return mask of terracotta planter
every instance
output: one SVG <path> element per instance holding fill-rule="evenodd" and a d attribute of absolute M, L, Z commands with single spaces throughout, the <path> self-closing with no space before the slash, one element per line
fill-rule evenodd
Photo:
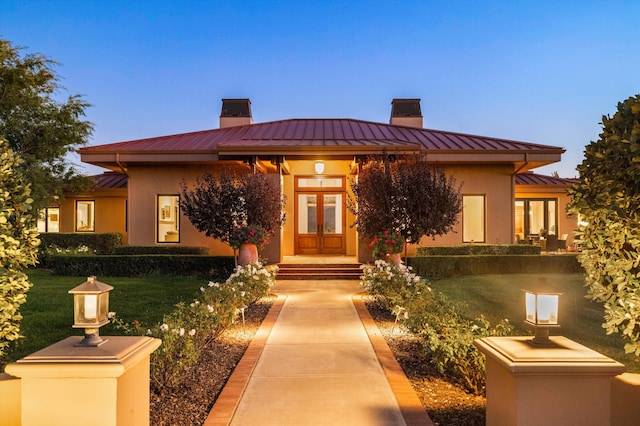
<path fill-rule="evenodd" d="M 398 267 L 401 263 L 401 253 L 395 253 L 388 255 L 385 257 L 385 261 L 390 264 L 393 264 Z"/>
<path fill-rule="evenodd" d="M 258 259 L 258 252 L 256 244 L 245 243 L 240 245 L 238 256 L 238 264 L 243 266 L 257 261 Z"/>

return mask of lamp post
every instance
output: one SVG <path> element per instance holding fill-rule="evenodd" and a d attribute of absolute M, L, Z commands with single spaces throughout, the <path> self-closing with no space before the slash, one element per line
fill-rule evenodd
<path fill-rule="evenodd" d="M 74 321 L 73 328 L 84 328 L 85 332 L 84 339 L 74 345 L 81 347 L 96 347 L 108 341 L 99 337 L 99 328 L 109 322 L 108 318 L 109 292 L 113 287 L 104 283 L 97 281 L 95 276 L 87 277 L 87 281 L 69 291 L 74 297 Z"/>
<path fill-rule="evenodd" d="M 528 342 L 532 345 L 540 347 L 547 347 L 555 345 L 549 338 L 549 332 L 551 328 L 559 328 L 560 326 L 558 321 L 559 297 L 562 293 L 555 291 L 546 284 L 546 282 L 542 282 L 535 286 L 533 290 L 525 290 L 525 324 L 534 328 L 535 332 L 534 338 Z"/>

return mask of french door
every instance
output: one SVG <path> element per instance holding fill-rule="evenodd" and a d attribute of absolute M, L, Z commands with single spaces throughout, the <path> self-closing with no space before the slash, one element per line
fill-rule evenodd
<path fill-rule="evenodd" d="M 345 231 L 345 220 L 346 216 L 345 203 L 344 178 L 338 178 L 324 179 L 327 183 L 318 178 L 297 178 L 296 182 L 295 205 L 295 254 L 346 254 Z M 319 184 L 321 187 L 310 187 L 309 184 Z M 323 184 L 330 184 L 334 186 L 322 187 Z"/>

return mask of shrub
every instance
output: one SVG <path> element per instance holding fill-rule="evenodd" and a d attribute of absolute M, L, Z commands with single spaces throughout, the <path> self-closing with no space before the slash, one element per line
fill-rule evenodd
<path fill-rule="evenodd" d="M 39 242 L 35 215 L 31 214 L 32 206 L 31 189 L 17 168 L 22 162 L 13 152 L 5 141 L 0 140 L 0 358 L 10 343 L 20 338 L 20 322 L 22 318 L 18 308 L 26 301 L 26 294 L 31 285 L 24 271 L 28 266 L 36 263 L 36 255 Z"/>
<path fill-rule="evenodd" d="M 411 332 L 420 338 L 423 346 L 430 356 L 431 361 L 441 373 L 449 374 L 469 391 L 478 394 L 483 393 L 485 388 L 485 358 L 472 343 L 476 339 L 492 335 L 511 335 L 513 328 L 505 319 L 494 327 L 483 317 L 470 320 L 463 318 L 464 305 L 452 302 L 444 294 L 433 291 L 426 282 L 413 273 L 409 267 L 388 264 L 382 260 L 377 260 L 374 265 L 363 265 L 362 286 L 379 300 L 383 306 L 395 315 L 397 319 L 403 322 Z"/>
<path fill-rule="evenodd" d="M 49 256 L 46 261 L 41 262 L 41 266 L 53 270 L 56 274 L 72 276 L 141 276 L 159 274 L 163 274 L 187 276 L 202 276 L 208 279 L 221 279 L 233 272 L 235 262 L 232 256 L 170 255 L 141 255 L 119 256 L 112 255 L 104 256 Z"/>
<path fill-rule="evenodd" d="M 276 269 L 267 269 L 259 262 L 238 267 L 224 283 L 209 282 L 207 286 L 201 287 L 200 292 L 191 304 L 181 303 L 170 313 L 164 316 L 162 323 L 147 329 L 136 321 L 128 323 L 116 317 L 115 313 L 109 313 L 116 327 L 128 334 L 144 334 L 162 339 L 162 346 L 151 355 L 151 377 L 153 385 L 161 395 L 165 389 L 173 388 L 180 383 L 181 374 L 197 363 L 202 349 L 217 338 L 226 328 L 233 324 L 242 310 L 262 297 L 267 296 L 271 287 L 275 282 Z"/>
<path fill-rule="evenodd" d="M 205 247 L 197 247 L 176 245 L 164 246 L 152 245 L 154 246 L 123 246 L 115 247 L 113 251 L 113 255 L 150 255 L 154 254 L 167 255 L 208 255 L 210 251 Z"/>
<path fill-rule="evenodd" d="M 448 246 L 438 246 L 418 247 L 416 250 L 416 256 L 452 256 L 475 255 L 539 255 L 541 252 L 541 247 L 537 245 L 507 244 L 509 245 L 491 244 L 464 244 L 466 245 Z"/>
<path fill-rule="evenodd" d="M 619 332 L 626 342 L 624 348 L 625 352 L 640 356 L 640 141 L 640 93 L 619 103 L 614 117 L 602 116 L 603 129 L 598 140 L 586 145 L 584 161 L 576 168 L 580 174 L 580 181 L 572 186 L 569 193 L 573 198 L 568 210 L 574 214 L 579 214 L 584 224 L 576 234 L 580 241 L 582 251 L 579 258 L 586 271 L 586 279 L 589 297 L 594 300 L 604 302 L 604 327 L 608 334 Z"/>
<path fill-rule="evenodd" d="M 44 233 L 39 236 L 42 242 L 40 248 L 41 254 L 47 249 L 55 246 L 61 249 L 74 249 L 78 247 L 86 246 L 93 250 L 97 254 L 112 254 L 115 248 L 121 245 L 122 235 L 118 233 Z"/>

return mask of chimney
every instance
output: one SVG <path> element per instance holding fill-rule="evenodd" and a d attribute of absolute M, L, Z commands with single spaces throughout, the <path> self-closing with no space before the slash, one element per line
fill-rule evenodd
<path fill-rule="evenodd" d="M 391 103 L 392 107 L 391 112 L 390 124 L 419 128 L 423 128 L 423 118 L 421 112 L 420 99 L 402 99 L 394 98 Z"/>
<path fill-rule="evenodd" d="M 253 124 L 253 121 L 251 111 L 251 104 L 250 99 L 244 98 L 240 99 L 222 99 L 222 108 L 220 116 L 220 122 L 219 127 L 222 128 L 237 126 L 248 125 Z"/>

